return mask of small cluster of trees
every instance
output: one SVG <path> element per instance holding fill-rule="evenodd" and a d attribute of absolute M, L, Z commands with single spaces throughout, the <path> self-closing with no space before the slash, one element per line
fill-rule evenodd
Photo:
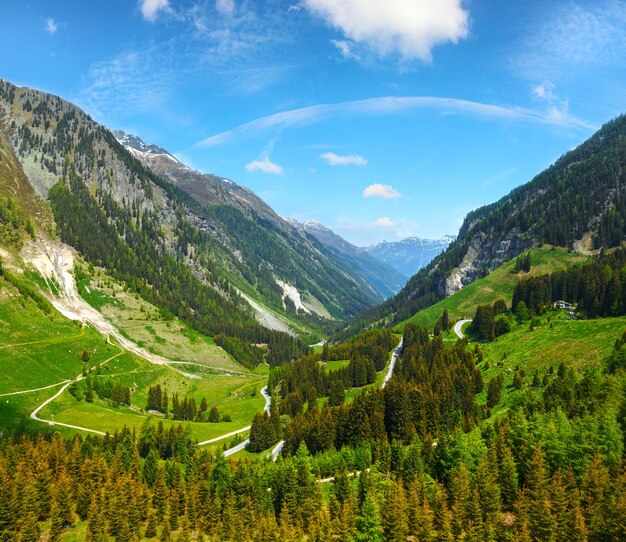
<path fill-rule="evenodd" d="M 515 265 L 514 270 L 516 273 L 525 272 L 527 273 L 530 272 L 532 263 L 530 251 L 529 251 L 517 257 L 515 261 Z"/>
<path fill-rule="evenodd" d="M 96 396 L 102 399 L 107 399 L 112 401 L 113 405 L 117 407 L 126 406 L 130 406 L 132 402 L 132 397 L 131 388 L 120 383 L 114 383 L 111 379 L 94 376 L 90 376 L 82 381 L 72 383 L 69 387 L 68 390 L 76 400 L 81 401 L 93 402 Z"/>
<path fill-rule="evenodd" d="M 437 321 L 434 328 L 433 334 L 436 336 L 440 335 L 443 332 L 449 331 L 451 327 L 451 323 L 449 317 L 448 309 L 444 309 L 441 317 Z"/>
<path fill-rule="evenodd" d="M 199 408 L 194 398 L 179 398 L 178 394 L 173 394 L 171 415 L 174 420 L 187 421 L 206 421 L 217 424 L 220 420 L 220 415 L 217 407 L 213 405 L 209 411 L 206 399 L 202 398 Z M 166 417 L 170 415 L 168 395 L 166 389 L 162 388 L 160 384 L 149 387 L 148 396 L 147 409 L 164 413 Z M 224 415 L 221 421 L 230 421 L 230 416 Z"/>
<path fill-rule="evenodd" d="M 470 330 L 478 336 L 482 341 L 492 341 L 497 337 L 510 331 L 511 327 L 509 317 L 507 316 L 508 308 L 506 304 L 503 300 L 498 300 L 492 305 L 478 305 Z"/>
<path fill-rule="evenodd" d="M 623 272 L 626 261 L 626 250 L 622 248 L 610 253 L 602 253 L 591 262 L 575 266 L 568 269 L 541 276 L 527 278 L 518 282 L 513 292 L 512 307 L 515 312 L 520 303 L 524 303 L 531 316 L 540 315 L 552 308 L 554 302 L 564 300 L 577 305 L 577 311 L 590 318 L 605 316 L 618 316 L 626 313 L 626 276 Z"/>
<path fill-rule="evenodd" d="M 160 384 L 149 387 L 148 393 L 147 406 L 147 410 L 152 410 L 160 412 L 167 414 L 169 413 L 169 401 L 168 397 L 167 390 L 161 388 Z"/>

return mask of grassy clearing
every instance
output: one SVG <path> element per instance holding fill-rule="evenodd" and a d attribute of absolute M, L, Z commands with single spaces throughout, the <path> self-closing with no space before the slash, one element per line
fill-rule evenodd
<path fill-rule="evenodd" d="M 333 360 L 327 362 L 323 364 L 324 369 L 327 373 L 346 367 L 350 364 L 350 360 Z"/>
<path fill-rule="evenodd" d="M 428 308 L 423 310 L 397 326 L 399 330 L 404 329 L 405 325 L 409 322 L 432 330 L 445 309 L 448 309 L 450 318 L 454 320 L 473 317 L 479 304 L 493 303 L 500 298 L 510 304 L 514 287 L 518 280 L 523 277 L 541 275 L 569 267 L 577 263 L 585 261 L 587 257 L 575 253 L 571 253 L 564 249 L 552 247 L 531 248 L 532 267 L 529 273 L 514 273 L 515 260 L 511 260 L 485 277 L 478 280 L 466 286 L 451 296 Z"/>
<path fill-rule="evenodd" d="M 505 391 L 503 401 L 494 409 L 494 413 L 505 409 L 521 401 L 532 383 L 534 372 L 538 371 L 540 382 L 551 367 L 556 372 L 557 367 L 563 362 L 570 368 L 579 369 L 601 365 L 611 352 L 615 341 L 626 328 L 626 317 L 607 318 L 588 320 L 572 320 L 565 314 L 550 312 L 541 319 L 542 324 L 531 331 L 528 321 L 521 324 L 515 324 L 511 332 L 498 338 L 494 342 L 481 344 L 484 353 L 483 374 L 485 385 L 494 377 L 502 371 L 505 375 Z M 518 390 L 513 387 L 513 377 L 517 369 L 525 372 L 522 388 Z M 486 390 L 477 398 L 482 405 L 486 402 Z M 484 369 L 488 363 L 489 369 Z"/>
<path fill-rule="evenodd" d="M 67 392 L 41 411 L 41 418 L 50 419 L 53 414 L 56 421 L 90 428 L 105 432 L 112 432 L 125 426 L 139 430 L 147 417 L 163 421 L 167 426 L 179 422 L 145 414 L 149 386 L 158 384 L 167 389 L 170 399 L 175 392 L 181 397 L 193 397 L 199 407 L 202 398 L 206 398 L 209 408 L 216 405 L 221 415 L 228 414 L 231 418 L 231 422 L 210 423 L 189 423 L 193 434 L 199 440 L 210 439 L 248 425 L 255 413 L 263 409 L 265 403 L 260 391 L 266 380 L 261 376 L 214 376 L 204 379 L 189 379 L 164 366 L 154 365 L 127 353 L 112 361 L 102 371 L 100 378 L 110 379 L 132 389 L 132 404 L 130 408 L 117 408 L 112 406 L 109 401 L 97 400 L 92 403 L 76 400 Z"/>

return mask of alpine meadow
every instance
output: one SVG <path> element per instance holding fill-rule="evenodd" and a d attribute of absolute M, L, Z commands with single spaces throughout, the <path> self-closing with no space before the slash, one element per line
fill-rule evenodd
<path fill-rule="evenodd" d="M 488 0 L 150 0 L 53 3 L 35 0 L 0 7 L 0 62 L 0 542 L 618 542 L 626 540 L 626 64 L 626 0 L 505 3 Z"/>

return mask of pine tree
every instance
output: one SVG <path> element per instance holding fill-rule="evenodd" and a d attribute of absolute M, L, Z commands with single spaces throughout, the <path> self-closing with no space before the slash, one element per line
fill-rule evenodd
<path fill-rule="evenodd" d="M 385 502 L 382 512 L 383 541 L 387 542 L 403 542 L 408 530 L 406 514 L 406 502 L 403 485 L 400 483 L 391 483 L 386 491 Z"/>
<path fill-rule="evenodd" d="M 20 535 L 19 542 L 39 542 L 41 534 L 41 532 L 36 514 L 31 510 L 21 521 L 19 527 L 19 531 Z"/>
<path fill-rule="evenodd" d="M 154 509 L 150 508 L 148 513 L 144 535 L 145 538 L 153 538 L 157 536 L 157 518 Z"/>
<path fill-rule="evenodd" d="M 101 509 L 98 497 L 93 494 L 89 508 L 87 522 L 87 542 L 106 542 L 105 529 L 105 519 Z"/>
<path fill-rule="evenodd" d="M 356 519 L 356 531 L 354 535 L 355 542 L 382 542 L 382 530 L 377 507 L 373 498 L 368 495 L 363 502 L 360 513 Z"/>
<path fill-rule="evenodd" d="M 168 495 L 169 491 L 167 485 L 165 475 L 165 471 L 163 467 L 158 465 L 156 477 L 153 489 L 152 503 L 156 512 L 159 521 L 162 522 L 167 512 Z"/>
<path fill-rule="evenodd" d="M 539 540 L 551 541 L 554 533 L 555 524 L 548 487 L 548 481 L 544 461 L 544 457 L 541 448 L 536 447 L 529 463 L 526 479 L 528 502 L 528 520 L 530 531 L 533 537 Z"/>

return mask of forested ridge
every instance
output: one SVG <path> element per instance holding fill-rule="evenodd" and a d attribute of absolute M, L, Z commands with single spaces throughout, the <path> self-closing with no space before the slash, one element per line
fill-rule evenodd
<path fill-rule="evenodd" d="M 574 243 L 588 236 L 593 248 L 606 248 L 619 246 L 626 236 L 626 116 L 622 115 L 606 124 L 588 140 L 562 157 L 528 183 L 517 188 L 499 201 L 468 213 L 460 230 L 457 240 L 425 268 L 419 271 L 396 296 L 350 320 L 338 337 L 345 338 L 371 325 L 393 325 L 411 317 L 420 310 L 432 305 L 446 296 L 446 280 L 454 269 L 460 265 L 471 247 L 484 257 L 478 256 L 474 263 L 473 280 L 491 271 L 499 253 L 504 249 L 510 259 L 532 246 L 545 244 L 573 248 Z"/>
<path fill-rule="evenodd" d="M 0 79 L 0 107 L 6 115 L 5 131 L 36 188 L 43 196 L 60 178 L 72 189 L 67 177 L 70 168 L 100 205 L 104 195 L 135 219 L 138 214 L 152 213 L 161 230 L 161 249 L 195 273 L 221 289 L 225 281 L 262 301 L 275 310 L 300 320 L 314 329 L 325 325 L 324 319 L 295 310 L 292 304 L 283 302 L 284 294 L 276 278 L 294 286 L 305 296 L 310 295 L 319 301 L 335 319 L 358 313 L 381 299 L 373 288 L 362 275 L 346 268 L 339 260 L 314 239 L 300 234 L 284 222 L 282 229 L 256 212 L 252 206 L 246 213 L 240 208 L 239 201 L 204 204 L 144 166 L 118 142 L 110 131 L 96 123 L 80 109 L 56 97 L 29 89 L 18 88 Z M 109 220 L 120 218 L 106 214 Z"/>

